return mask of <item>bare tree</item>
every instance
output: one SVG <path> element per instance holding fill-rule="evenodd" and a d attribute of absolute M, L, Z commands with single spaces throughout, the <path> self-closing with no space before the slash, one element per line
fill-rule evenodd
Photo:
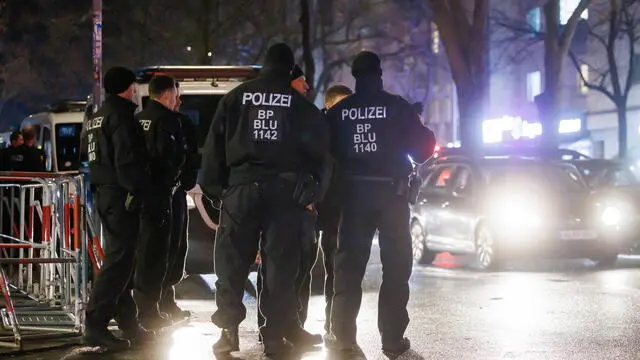
<path fill-rule="evenodd" d="M 560 0 L 535 0 L 522 3 L 525 8 L 530 4 L 532 8 L 541 5 L 544 29 L 535 29 L 523 19 L 511 17 L 494 11 L 494 22 L 499 26 L 513 32 L 514 36 L 505 40 L 524 43 L 525 48 L 542 40 L 544 47 L 544 91 L 535 99 L 538 107 L 538 114 L 543 127 L 542 141 L 546 146 L 558 147 L 558 127 L 562 77 L 564 68 L 563 64 L 570 49 L 578 25 L 582 15 L 593 0 L 581 0 L 565 24 L 561 26 L 560 21 Z"/>
<path fill-rule="evenodd" d="M 596 91 L 604 95 L 613 102 L 617 110 L 618 122 L 619 156 L 624 159 L 627 155 L 628 145 L 627 134 L 628 130 L 627 117 L 627 110 L 628 98 L 633 85 L 637 78 L 633 75 L 637 72 L 636 53 L 636 44 L 640 39 L 640 19 L 636 0 L 611 0 L 604 12 L 606 16 L 589 27 L 589 35 L 593 42 L 604 50 L 606 61 L 599 64 L 580 59 L 573 52 L 569 52 L 570 57 L 578 72 L 584 85 L 589 89 Z M 589 70 L 588 74 L 583 73 L 582 65 L 587 65 Z M 590 74 L 597 75 L 593 79 Z"/>
<path fill-rule="evenodd" d="M 461 127 L 461 142 L 462 146 L 473 148 L 480 146 L 482 141 L 482 128 L 481 124 L 485 108 L 485 95 L 488 90 L 487 31 L 489 8 L 489 0 L 426 0 L 433 12 L 434 20 L 438 28 L 447 56 L 453 79 L 456 85 Z"/>
<path fill-rule="evenodd" d="M 307 80 L 310 84 L 311 87 L 309 97 L 314 99 L 316 90 L 317 89 L 313 88 L 315 76 L 315 61 L 313 55 L 313 51 L 311 43 L 311 28 L 310 7 L 309 0 L 300 0 L 300 22 L 302 29 L 301 33 L 302 41 L 302 48 L 304 67 Z"/>
<path fill-rule="evenodd" d="M 558 130 L 560 99 L 561 78 L 563 70 L 563 62 L 567 55 L 579 21 L 583 12 L 587 9 L 592 0 L 581 0 L 561 31 L 559 24 L 560 18 L 560 0 L 548 0 L 542 7 L 545 23 L 544 46 L 545 50 L 544 61 L 544 90 L 539 99 L 539 115 L 543 128 L 542 140 L 547 146 L 558 146 Z"/>

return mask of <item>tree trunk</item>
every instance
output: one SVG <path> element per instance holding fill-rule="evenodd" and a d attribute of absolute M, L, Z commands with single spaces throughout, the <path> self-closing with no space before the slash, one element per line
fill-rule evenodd
<path fill-rule="evenodd" d="M 311 25 L 309 0 L 300 0 L 300 17 L 299 21 L 302 28 L 302 39 L 303 57 L 305 76 L 310 87 L 307 97 L 310 99 L 315 99 L 316 89 L 312 88 L 315 81 L 315 64 L 313 56 L 313 50 L 311 44 Z"/>
<path fill-rule="evenodd" d="M 624 159 L 627 157 L 628 144 L 627 139 L 628 130 L 627 115 L 627 108 L 626 99 L 616 101 L 616 105 L 618 118 L 618 130 L 619 152 L 619 158 Z"/>
<path fill-rule="evenodd" d="M 456 87 L 458 98 L 460 137 L 461 144 L 464 148 L 473 150 L 481 148 L 483 141 L 483 128 L 482 126 L 484 110 L 484 103 L 483 88 L 476 86 L 469 85 Z"/>
<path fill-rule="evenodd" d="M 547 44 L 545 53 L 544 76 L 544 91 L 537 100 L 539 119 L 542 126 L 542 144 L 546 146 L 557 148 L 559 144 L 558 133 L 560 94 L 560 81 L 562 70 L 562 62 L 563 58 L 559 54 L 559 50 L 556 43 L 551 46 Z M 553 38 L 547 41 L 558 43 Z"/>

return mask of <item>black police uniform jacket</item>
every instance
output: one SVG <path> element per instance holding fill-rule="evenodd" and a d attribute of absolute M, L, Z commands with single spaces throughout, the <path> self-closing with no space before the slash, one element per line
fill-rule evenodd
<path fill-rule="evenodd" d="M 387 92 L 382 89 L 381 81 L 373 81 L 369 83 L 357 82 L 356 93 L 342 100 L 327 112 L 327 118 L 331 128 L 332 145 L 331 152 L 344 175 L 365 176 L 396 179 L 405 179 L 412 170 L 408 155 L 419 162 L 424 162 L 432 155 L 435 147 L 435 138 L 433 133 L 422 125 L 417 114 L 411 105 L 401 97 Z"/>
<path fill-rule="evenodd" d="M 28 172 L 46 172 L 46 157 L 44 151 L 34 146 L 30 146 L 23 144 L 17 147 L 12 147 L 5 149 L 4 158 L 5 166 L 7 171 Z"/>
<path fill-rule="evenodd" d="M 134 113 L 137 107 L 133 102 L 115 95 L 110 95 L 101 108 L 89 119 L 86 127 L 87 131 L 87 139 L 89 168 L 92 184 L 97 185 L 118 185 L 137 197 L 142 198 L 148 193 L 150 179 L 146 164 L 146 152 L 144 138 L 140 127 L 134 117 Z"/>
<path fill-rule="evenodd" d="M 183 140 L 185 147 L 185 162 L 179 178 L 180 188 L 185 191 L 188 191 L 195 187 L 201 162 L 201 157 L 198 150 L 197 131 L 196 127 L 192 120 L 186 115 L 178 113 L 183 136 Z"/>
<path fill-rule="evenodd" d="M 147 104 L 144 110 L 135 115 L 142 129 L 146 143 L 147 153 L 152 180 L 152 184 L 155 189 L 162 191 L 168 190 L 176 184 L 185 161 L 185 146 L 181 125 L 180 115 L 166 107 L 157 101 L 150 99 Z"/>
<path fill-rule="evenodd" d="M 284 172 L 309 172 L 320 181 L 324 158 L 329 148 L 328 128 L 322 117 L 319 109 L 290 86 L 290 74 L 264 67 L 257 78 L 246 82 L 229 92 L 220 102 L 213 120 L 202 151 L 202 168 L 199 182 L 205 194 L 216 198 L 220 197 L 223 188 L 232 185 L 248 183 Z"/>

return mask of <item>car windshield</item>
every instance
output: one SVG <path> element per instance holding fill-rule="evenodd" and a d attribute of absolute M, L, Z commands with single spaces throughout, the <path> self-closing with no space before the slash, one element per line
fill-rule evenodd
<path fill-rule="evenodd" d="M 72 171 L 80 169 L 81 165 L 80 140 L 80 135 L 82 128 L 82 124 L 78 123 L 73 124 L 59 124 L 55 125 L 56 137 L 56 150 L 57 167 L 59 171 Z"/>
<path fill-rule="evenodd" d="M 570 165 L 550 164 L 546 163 L 526 164 L 497 164 L 486 165 L 484 174 L 490 187 L 509 186 L 516 186 L 537 187 L 557 191 L 581 192 L 586 190 L 587 186 L 580 174 L 574 167 Z"/>
<path fill-rule="evenodd" d="M 616 186 L 631 186 L 640 185 L 640 182 L 629 166 L 623 164 L 613 163 L 601 163 L 597 164 L 593 163 L 585 163 L 581 164 L 575 164 L 591 188 L 598 188 Z"/>
<path fill-rule="evenodd" d="M 202 147 L 209 131 L 209 128 L 219 102 L 222 99 L 223 95 L 219 94 L 185 94 L 180 96 L 182 103 L 180 110 L 181 113 L 189 116 L 196 126 L 197 130 L 198 141 L 199 147 Z M 143 97 L 142 102 L 144 107 L 149 99 L 148 97 Z"/>

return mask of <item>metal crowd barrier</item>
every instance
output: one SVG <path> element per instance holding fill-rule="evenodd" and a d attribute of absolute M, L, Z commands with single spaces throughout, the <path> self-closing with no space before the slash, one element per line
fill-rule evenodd
<path fill-rule="evenodd" d="M 51 340 L 70 337 L 80 337 L 84 329 L 84 312 L 88 297 L 89 272 L 96 273 L 99 269 L 103 256 L 99 233 L 88 210 L 85 185 L 81 174 L 20 173 L 0 173 L 0 289 L 3 296 L 0 300 L 0 347 L 23 350 L 28 340 Z"/>

